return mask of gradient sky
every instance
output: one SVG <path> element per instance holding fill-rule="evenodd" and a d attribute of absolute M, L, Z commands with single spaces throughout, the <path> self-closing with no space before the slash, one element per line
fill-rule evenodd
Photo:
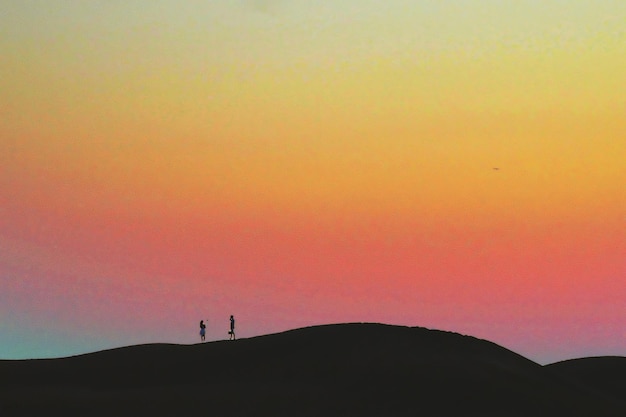
<path fill-rule="evenodd" d="M 591 355 L 626 355 L 626 1 L 555 1 L 343 0 L 339 1 L 203 0 L 59 1 L 2 0 L 0 8 L 0 358 L 59 357 L 131 344 L 155 342 L 197 343 L 199 319 L 208 320 L 208 340 L 225 339 L 230 313 L 235 315 L 240 338 L 322 323 L 369 321 L 443 329 L 489 339 L 540 363 Z"/>

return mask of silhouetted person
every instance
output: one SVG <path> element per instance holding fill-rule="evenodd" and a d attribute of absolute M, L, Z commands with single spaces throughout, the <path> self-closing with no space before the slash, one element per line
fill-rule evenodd
<path fill-rule="evenodd" d="M 200 323 L 200 331 L 201 341 L 205 341 L 206 327 L 203 320 L 201 320 Z"/>
<path fill-rule="evenodd" d="M 230 327 L 229 336 L 230 334 L 229 340 L 236 340 L 235 331 L 235 320 L 232 314 L 230 317 Z"/>

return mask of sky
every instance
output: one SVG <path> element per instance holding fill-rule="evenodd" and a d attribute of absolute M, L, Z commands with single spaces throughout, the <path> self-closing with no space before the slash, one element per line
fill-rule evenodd
<path fill-rule="evenodd" d="M 273 0 L 92 0 L 2 0 L 0 10 L 0 359 L 61 357 L 139 343 L 199 343 L 199 320 L 207 322 L 207 340 L 226 339 L 230 314 L 236 316 L 238 338 L 327 323 L 374 322 L 443 329 L 490 340 L 542 364 L 576 357 L 626 354 L 626 25 L 626 2 L 619 0 L 572 1 L 352 0 L 333 1 Z"/>

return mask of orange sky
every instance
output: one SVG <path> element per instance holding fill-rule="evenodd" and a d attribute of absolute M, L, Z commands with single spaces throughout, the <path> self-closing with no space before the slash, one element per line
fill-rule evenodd
<path fill-rule="evenodd" d="M 236 313 L 245 336 L 333 321 L 376 321 L 443 328 L 493 340 L 541 362 L 594 354 L 624 354 L 625 340 L 626 206 L 626 105 L 622 91 L 626 81 L 625 5 L 616 1 L 573 1 L 564 9 L 561 2 L 474 3 L 389 1 L 299 2 L 268 1 L 212 2 L 135 1 L 127 5 L 73 2 L 8 2 L 0 13 L 2 117 L 0 121 L 0 234 L 3 332 L 12 336 L 0 357 L 54 356 L 147 341 L 195 342 L 195 321 L 209 319 L 209 336 L 221 338 L 219 323 Z"/>

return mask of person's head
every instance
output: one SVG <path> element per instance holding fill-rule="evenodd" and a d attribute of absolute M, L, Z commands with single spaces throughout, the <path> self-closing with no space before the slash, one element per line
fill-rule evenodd
<path fill-rule="evenodd" d="M 230 315 L 230 318 L 233 319 L 233 315 Z"/>

